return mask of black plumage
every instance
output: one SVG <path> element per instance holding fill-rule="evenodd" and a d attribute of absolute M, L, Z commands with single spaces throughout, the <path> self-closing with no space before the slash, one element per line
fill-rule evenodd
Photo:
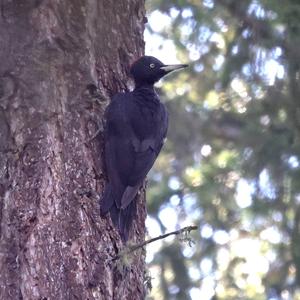
<path fill-rule="evenodd" d="M 105 113 L 106 122 L 105 131 L 105 161 L 108 180 L 100 206 L 102 216 L 110 212 L 111 217 L 114 224 L 118 229 L 123 241 L 127 241 L 130 228 L 136 209 L 136 202 L 134 199 L 146 176 L 153 165 L 162 147 L 167 133 L 168 123 L 168 115 L 164 105 L 161 103 L 159 98 L 154 89 L 154 83 L 167 74 L 172 71 L 185 67 L 187 65 L 165 65 L 156 58 L 149 56 L 143 56 L 132 65 L 130 70 L 135 82 L 135 88 L 132 92 L 120 93 L 114 96 Z"/>

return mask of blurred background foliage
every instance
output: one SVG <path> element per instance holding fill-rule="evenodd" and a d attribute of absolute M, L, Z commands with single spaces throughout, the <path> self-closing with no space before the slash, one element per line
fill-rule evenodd
<path fill-rule="evenodd" d="M 161 300 L 252 299 L 300 299 L 300 4 L 299 0 L 150 0 L 146 2 L 148 12 L 148 25 L 145 33 L 146 54 L 155 56 L 167 63 L 190 62 L 189 69 L 173 74 L 157 87 L 170 112 L 170 126 L 167 143 L 148 179 L 148 215 L 147 226 L 150 237 L 192 224 L 198 225 L 200 229 L 192 234 L 196 244 L 190 247 L 171 238 L 150 245 L 147 249 L 147 257 L 153 288 L 147 299 Z"/>

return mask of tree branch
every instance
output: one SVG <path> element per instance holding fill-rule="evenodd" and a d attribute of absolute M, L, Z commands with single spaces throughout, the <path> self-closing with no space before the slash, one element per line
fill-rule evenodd
<path fill-rule="evenodd" d="M 164 234 L 148 240 L 138 244 L 131 246 L 130 246 L 124 251 L 122 251 L 111 259 L 111 261 L 115 261 L 121 258 L 122 256 L 127 255 L 145 246 L 158 240 L 160 240 L 172 235 L 179 235 L 183 233 L 188 233 L 191 231 L 198 229 L 198 226 L 186 226 L 186 227 L 179 229 L 179 230 Z"/>

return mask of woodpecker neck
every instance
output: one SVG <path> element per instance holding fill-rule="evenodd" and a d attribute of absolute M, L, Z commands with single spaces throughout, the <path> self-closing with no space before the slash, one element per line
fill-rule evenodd
<path fill-rule="evenodd" d="M 145 102 L 149 102 L 158 103 L 160 102 L 159 98 L 154 88 L 153 84 L 144 84 L 138 85 L 136 84 L 135 88 L 133 91 L 133 92 L 138 100 L 139 102 L 143 103 L 144 106 L 145 104 Z"/>
<path fill-rule="evenodd" d="M 135 82 L 135 90 L 143 88 L 144 90 L 144 88 L 152 90 L 154 90 L 154 84 L 146 83 Z"/>

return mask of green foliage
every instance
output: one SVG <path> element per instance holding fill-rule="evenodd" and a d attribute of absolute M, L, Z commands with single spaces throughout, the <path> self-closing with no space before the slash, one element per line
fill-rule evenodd
<path fill-rule="evenodd" d="M 170 114 L 170 128 L 167 142 L 149 179 L 148 198 L 148 212 L 162 232 L 174 229 L 174 222 L 179 225 L 193 222 L 201 228 L 194 236 L 196 245 L 191 248 L 168 241 L 162 242 L 156 250 L 150 265 L 154 272 L 152 296 L 158 299 L 300 299 L 300 112 L 300 4 L 298 0 L 279 1 L 275 0 L 174 0 L 170 1 L 152 0 L 148 2 L 149 22 L 148 30 L 153 36 L 161 36 L 162 45 L 171 40 L 175 46 L 177 58 L 184 62 L 190 61 L 190 69 L 166 80 L 160 91 L 167 103 Z M 166 25 L 158 27 L 161 17 L 167 17 Z"/>

